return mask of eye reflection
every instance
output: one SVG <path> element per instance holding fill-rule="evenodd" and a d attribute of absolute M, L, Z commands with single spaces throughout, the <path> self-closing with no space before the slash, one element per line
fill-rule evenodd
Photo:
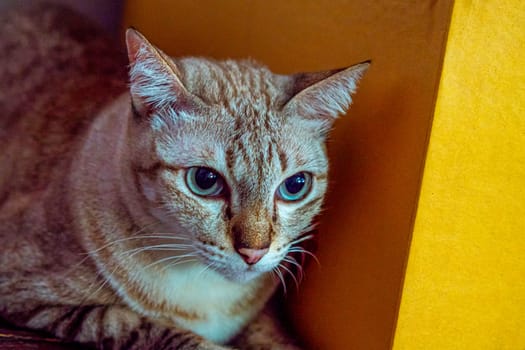
<path fill-rule="evenodd" d="M 210 168 L 202 167 L 192 167 L 187 170 L 186 175 L 186 183 L 188 187 L 191 191 L 197 195 L 202 196 L 217 196 L 223 193 L 224 185 L 224 181 L 217 171 Z"/>
<path fill-rule="evenodd" d="M 280 199 L 287 201 L 297 201 L 303 199 L 309 192 L 311 188 L 312 180 L 310 174 L 305 172 L 299 172 L 289 177 L 283 181 L 280 185 L 277 190 L 277 194 Z"/>

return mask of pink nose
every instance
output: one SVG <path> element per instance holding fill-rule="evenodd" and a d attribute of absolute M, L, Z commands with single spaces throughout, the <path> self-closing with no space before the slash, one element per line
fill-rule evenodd
<path fill-rule="evenodd" d="M 261 249 L 241 248 L 237 249 L 237 250 L 239 254 L 247 264 L 252 265 L 258 262 L 269 250 L 268 248 Z"/>

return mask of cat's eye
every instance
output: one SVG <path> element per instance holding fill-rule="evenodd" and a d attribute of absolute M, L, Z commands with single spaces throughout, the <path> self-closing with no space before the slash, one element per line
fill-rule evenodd
<path fill-rule="evenodd" d="M 189 189 L 194 193 L 200 196 L 218 196 L 222 194 L 224 189 L 224 181 L 218 173 L 212 169 L 204 167 L 192 167 L 187 170 L 186 175 L 186 182 Z"/>
<path fill-rule="evenodd" d="M 279 186 L 277 190 L 277 194 L 280 199 L 291 202 L 300 200 L 304 198 L 309 192 L 311 188 L 312 183 L 312 179 L 310 174 L 305 172 L 299 172 L 289 177 L 282 182 Z"/>

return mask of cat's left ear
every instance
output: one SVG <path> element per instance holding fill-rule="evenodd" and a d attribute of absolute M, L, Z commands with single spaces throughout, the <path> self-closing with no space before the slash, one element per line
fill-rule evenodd
<path fill-rule="evenodd" d="M 196 101 L 195 96 L 188 92 L 180 78 L 181 74 L 175 63 L 168 56 L 148 42 L 144 36 L 133 28 L 129 28 L 126 32 L 126 42 L 130 68 L 129 67 L 130 90 L 133 106 L 136 111 L 143 116 L 152 112 L 169 108 L 179 110 L 187 109 L 195 105 Z"/>
<path fill-rule="evenodd" d="M 351 95 L 356 91 L 358 82 L 370 65 L 370 60 L 347 68 L 313 73 L 301 73 L 290 76 L 289 93 L 291 97 L 284 107 L 284 112 L 290 115 L 310 120 L 317 120 L 321 122 L 323 126 L 329 127 L 337 116 L 346 113 L 352 101 Z"/>

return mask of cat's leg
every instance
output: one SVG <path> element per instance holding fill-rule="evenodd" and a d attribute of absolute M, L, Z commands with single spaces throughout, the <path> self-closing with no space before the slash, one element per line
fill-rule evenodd
<path fill-rule="evenodd" d="M 182 350 L 225 350 L 230 348 L 214 344 L 189 331 L 160 325 L 124 307 L 108 305 L 86 305 L 84 306 L 39 306 L 28 308 L 21 312 L 7 313 L 8 319 L 19 326 L 36 330 L 40 330 L 50 333 L 63 340 L 85 344 L 100 349 L 122 350 L 126 349 L 149 350 L 177 349 Z"/>
<path fill-rule="evenodd" d="M 299 350 L 300 348 L 279 322 L 275 312 L 273 312 L 271 308 L 267 308 L 256 317 L 243 331 L 243 332 L 234 339 L 231 344 L 237 348 L 244 350 Z"/>

